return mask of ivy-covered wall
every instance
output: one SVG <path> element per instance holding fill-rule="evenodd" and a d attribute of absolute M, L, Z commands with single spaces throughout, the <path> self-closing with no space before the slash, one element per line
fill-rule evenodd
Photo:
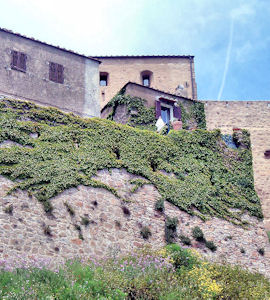
<path fill-rule="evenodd" d="M 0 143 L 11 141 L 15 144 L 7 148 L 0 148 L 0 174 L 6 176 L 16 183 L 12 190 L 21 189 L 27 191 L 43 203 L 45 210 L 49 213 L 53 213 L 53 207 L 49 199 L 67 189 L 81 185 L 105 188 L 116 196 L 125 201 L 116 189 L 93 178 L 98 170 L 117 168 L 123 168 L 132 174 L 139 175 L 156 187 L 162 199 L 171 203 L 191 215 L 196 215 L 203 219 L 214 217 L 222 218 L 238 224 L 245 225 L 242 214 L 246 212 L 252 216 L 262 218 L 260 201 L 254 189 L 252 166 L 252 159 L 248 135 L 246 131 L 239 132 L 235 139 L 238 143 L 238 149 L 231 149 L 226 146 L 222 139 L 219 131 L 194 130 L 190 132 L 185 130 L 176 132 L 172 130 L 166 137 L 148 130 L 142 130 L 110 121 L 95 118 L 91 119 L 85 119 L 50 108 L 42 108 L 30 103 L 11 100 L 2 100 L 0 108 Z M 137 109 L 143 109 L 138 100 Z"/>
<path fill-rule="evenodd" d="M 155 107 L 149 107 L 149 103 L 144 99 L 126 94 L 125 90 L 121 90 L 118 94 L 114 96 L 103 109 L 102 112 L 102 116 L 110 120 L 115 121 L 119 123 L 125 124 L 142 129 L 146 129 L 156 131 L 155 123 L 156 123 L 155 111 Z M 204 109 L 204 105 L 202 102 L 187 100 L 185 101 L 178 101 L 178 104 L 181 108 L 183 127 L 183 129 L 206 129 L 206 125 Z"/>

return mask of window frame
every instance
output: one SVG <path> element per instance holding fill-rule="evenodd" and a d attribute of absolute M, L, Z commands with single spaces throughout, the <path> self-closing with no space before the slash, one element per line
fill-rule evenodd
<path fill-rule="evenodd" d="M 56 83 L 63 84 L 64 82 L 64 66 L 60 64 L 53 62 L 49 62 L 49 80 Z"/>
<path fill-rule="evenodd" d="M 18 51 L 16 50 L 12 50 L 11 53 L 11 69 L 23 72 L 24 73 L 26 73 L 27 69 L 26 64 L 27 59 L 27 55 L 23 52 Z M 16 60 L 15 58 L 16 56 Z"/>
<path fill-rule="evenodd" d="M 109 74 L 106 72 L 100 72 L 99 75 L 99 85 L 100 87 L 104 87 L 108 86 L 108 85 L 109 79 L 108 81 L 109 77 Z M 102 81 L 105 81 L 106 83 L 105 85 L 101 84 Z M 106 80 L 102 80 L 101 77 L 106 77 Z"/>
<path fill-rule="evenodd" d="M 141 82 L 143 86 L 147 87 L 151 87 L 151 85 L 153 78 L 153 72 L 149 70 L 145 70 L 140 72 Z M 148 77 L 148 85 L 145 85 L 144 83 L 145 77 Z"/>

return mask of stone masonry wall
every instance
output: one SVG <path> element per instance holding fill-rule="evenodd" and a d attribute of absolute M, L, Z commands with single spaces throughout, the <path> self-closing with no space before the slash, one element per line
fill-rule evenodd
<path fill-rule="evenodd" d="M 30 197 L 23 191 L 18 191 L 10 195 L 5 194 L 14 183 L 0 176 L 0 259 L 11 259 L 23 256 L 26 260 L 35 258 L 50 259 L 55 263 L 61 263 L 65 259 L 74 257 L 91 258 L 95 257 L 102 258 L 111 253 L 120 252 L 128 252 L 146 245 L 151 245 L 154 249 L 165 245 L 164 235 L 165 223 L 165 215 L 179 218 L 178 232 L 191 237 L 191 231 L 194 226 L 200 226 L 204 233 L 207 240 L 213 240 L 218 248 L 214 253 L 198 242 L 192 239 L 192 246 L 209 259 L 221 262 L 226 261 L 230 263 L 239 264 L 251 270 L 256 270 L 268 276 L 270 272 L 270 244 L 268 243 L 263 223 L 252 217 L 246 216 L 247 220 L 252 223 L 247 230 L 217 218 L 204 222 L 197 217 L 191 216 L 169 203 L 165 203 L 165 214 L 156 212 L 154 208 L 155 202 L 160 196 L 156 189 L 151 185 L 145 185 L 133 193 L 131 191 L 132 186 L 129 182 L 130 179 L 137 177 L 128 173 L 124 170 L 114 169 L 110 171 L 105 170 L 99 172 L 95 178 L 117 189 L 122 199 L 128 200 L 124 202 L 104 189 L 81 186 L 77 188 L 72 188 L 51 199 L 54 208 L 53 216 L 49 216 L 44 213 L 42 205 L 35 199 Z M 140 231 L 143 226 L 148 226 L 153 234 L 147 241 L 140 236 Z M 90 221 L 89 226 L 81 225 L 81 217 L 88 217 Z M 74 217 L 68 213 L 65 202 L 74 210 Z M 7 213 L 6 208 L 13 204 L 13 213 Z M 80 225 L 82 241 L 79 237 L 79 231 L 75 228 L 75 224 Z M 261 247 L 266 251 L 264 257 L 257 252 Z M 51 234 L 44 233 L 49 228 Z M 240 252 L 242 247 L 246 253 Z"/>
<path fill-rule="evenodd" d="M 270 160 L 264 157 L 264 153 L 266 150 L 270 150 L 270 101 L 204 101 L 206 115 L 207 129 L 211 130 L 215 128 L 220 128 L 222 132 L 232 134 L 232 129 L 235 127 L 248 129 L 251 134 L 253 161 L 254 177 L 256 190 L 261 200 L 265 220 L 264 220 L 266 229 L 270 231 Z"/>
<path fill-rule="evenodd" d="M 189 57 L 120 57 L 122 58 L 114 57 L 95 57 L 102 62 L 99 67 L 100 72 L 108 73 L 108 82 L 107 86 L 100 86 L 100 102 L 101 108 L 104 107 L 123 86 L 130 81 L 135 83 L 142 84 L 141 72 L 147 70 L 152 72 L 153 74 L 150 81 L 150 87 L 174 94 L 176 93 L 176 88 L 180 85 L 184 86 L 182 91 L 181 89 L 182 96 L 192 98 L 192 92 L 191 75 L 193 79 L 194 98 L 197 99 L 197 93 L 194 68 L 194 62 L 192 62 L 192 73 L 191 70 Z"/>

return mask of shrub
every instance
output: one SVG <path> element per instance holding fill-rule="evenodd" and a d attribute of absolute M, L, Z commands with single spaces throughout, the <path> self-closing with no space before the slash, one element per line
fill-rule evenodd
<path fill-rule="evenodd" d="M 164 200 L 160 199 L 158 199 L 155 204 L 155 210 L 159 211 L 160 212 L 164 212 Z"/>
<path fill-rule="evenodd" d="M 241 248 L 240 251 L 242 254 L 245 254 L 245 249 L 243 248 Z"/>
<path fill-rule="evenodd" d="M 4 208 L 4 212 L 8 214 L 12 215 L 13 211 L 13 205 L 12 204 L 8 205 L 8 206 Z"/>
<path fill-rule="evenodd" d="M 217 249 L 217 247 L 213 241 L 205 241 L 205 246 L 211 250 L 213 252 L 215 252 Z"/>
<path fill-rule="evenodd" d="M 141 236 L 145 239 L 148 239 L 152 234 L 150 228 L 148 226 L 144 226 L 144 228 L 143 226 L 140 232 Z"/>
<path fill-rule="evenodd" d="M 192 231 L 192 235 L 196 240 L 200 242 L 204 242 L 205 240 L 204 235 L 200 227 L 198 226 L 197 226 L 193 228 Z"/>
<path fill-rule="evenodd" d="M 176 237 L 176 232 L 178 223 L 178 219 L 175 217 L 172 218 L 168 217 L 167 216 L 165 223 L 165 239 L 167 243 L 168 244 L 173 243 Z"/>
<path fill-rule="evenodd" d="M 67 210 L 71 217 L 73 217 L 75 215 L 75 211 L 74 210 L 70 205 L 70 203 L 69 205 L 66 201 L 64 204 Z"/>
<path fill-rule="evenodd" d="M 79 232 L 79 239 L 84 240 L 84 238 L 81 232 Z"/>
<path fill-rule="evenodd" d="M 191 239 L 188 237 L 184 235 L 180 235 L 179 237 L 181 242 L 185 245 L 189 245 L 187 246 L 191 245 Z"/>
<path fill-rule="evenodd" d="M 81 218 L 81 224 L 85 226 L 88 226 L 90 222 L 89 218 L 84 216 L 82 217 Z"/>
<path fill-rule="evenodd" d="M 270 231 L 267 231 L 267 234 L 269 242 L 270 242 Z"/>
<path fill-rule="evenodd" d="M 182 249 L 179 245 L 173 244 L 169 244 L 171 245 L 166 246 L 166 251 L 167 249 L 170 254 L 171 259 L 172 257 L 173 264 L 176 269 L 179 269 L 183 267 L 187 269 L 192 269 L 193 266 L 199 263 L 199 262 L 198 258 L 194 255 L 192 253 L 189 249 Z"/>

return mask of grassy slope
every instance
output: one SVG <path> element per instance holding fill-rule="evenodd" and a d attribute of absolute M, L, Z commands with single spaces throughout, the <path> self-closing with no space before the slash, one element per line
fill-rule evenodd
<path fill-rule="evenodd" d="M 230 208 L 238 208 L 243 212 L 247 211 L 251 215 L 262 217 L 260 202 L 254 189 L 251 152 L 249 148 L 228 149 L 222 141 L 219 131 L 208 132 L 204 130 L 171 132 L 167 137 L 145 130 L 136 129 L 106 120 L 98 119 L 84 119 L 49 108 L 42 108 L 33 104 L 11 100 L 2 100 L 0 104 L 0 143 L 7 140 L 14 141 L 20 145 L 0 149 L 0 174 L 7 176 L 17 183 L 15 188 L 26 189 L 44 203 L 46 211 L 52 211 L 49 199 L 67 188 L 81 184 L 106 188 L 117 196 L 117 192 L 100 182 L 91 179 L 98 170 L 114 168 L 125 168 L 128 172 L 143 176 L 157 188 L 163 199 L 172 203 L 190 214 L 197 214 L 202 218 L 213 216 L 225 218 L 237 223 L 242 223 L 240 214 L 230 212 Z M 160 170 L 175 174 L 174 178 L 164 175 Z M 33 138 L 33 133 L 38 134 L 37 138 Z"/>

